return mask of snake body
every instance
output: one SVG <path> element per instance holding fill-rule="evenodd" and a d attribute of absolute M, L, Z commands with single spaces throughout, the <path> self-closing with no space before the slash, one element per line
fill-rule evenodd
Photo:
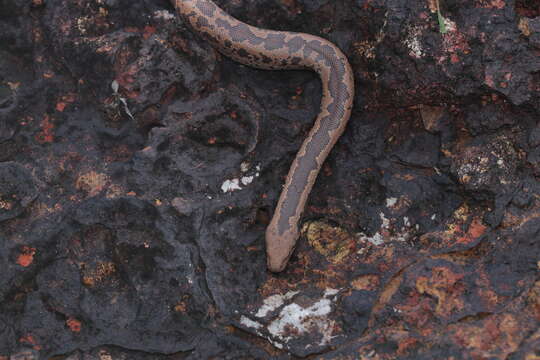
<path fill-rule="evenodd" d="M 285 69 L 311 69 L 317 72 L 321 79 L 323 92 L 320 111 L 312 128 L 292 163 L 272 219 L 266 231 L 267 264 L 270 271 L 279 272 L 284 269 L 295 247 L 299 234 L 298 224 L 307 200 L 321 166 L 332 148 L 343 131 L 350 116 L 354 94 L 354 82 L 352 70 L 345 56 L 337 46 L 322 38 L 307 34 L 263 29 L 248 25 L 230 16 L 210 0 L 172 0 L 174 5 L 182 19 L 217 48 L 220 52 L 238 62 L 253 67 L 272 70 Z"/>

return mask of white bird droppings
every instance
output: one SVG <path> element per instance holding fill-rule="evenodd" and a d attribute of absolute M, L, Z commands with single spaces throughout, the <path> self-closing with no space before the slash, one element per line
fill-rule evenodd
<path fill-rule="evenodd" d="M 231 192 L 237 190 L 241 190 L 241 188 L 239 184 L 239 179 L 233 179 L 229 180 L 225 180 L 222 185 L 221 188 L 221 189 L 224 193 Z"/>
<path fill-rule="evenodd" d="M 295 337 L 299 337 L 308 334 L 318 333 L 322 335 L 319 345 L 323 346 L 329 343 L 333 337 L 335 322 L 327 316 L 332 312 L 332 303 L 335 299 L 332 297 L 339 291 L 334 289 L 327 289 L 322 298 L 306 308 L 294 303 L 284 306 L 275 320 L 270 323 L 268 330 L 271 335 L 282 342 L 287 343 Z"/>

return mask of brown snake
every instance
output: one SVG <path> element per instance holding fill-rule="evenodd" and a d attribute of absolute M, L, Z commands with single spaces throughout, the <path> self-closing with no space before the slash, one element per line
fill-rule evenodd
<path fill-rule="evenodd" d="M 210 0 L 171 0 L 184 21 L 216 47 L 220 52 L 238 62 L 253 67 L 272 70 L 285 69 L 311 69 L 317 72 L 321 78 L 323 93 L 321 103 L 321 109 L 309 134 L 303 143 L 291 166 L 272 219 L 266 231 L 267 262 L 269 270 L 278 272 L 284 269 L 295 247 L 299 235 L 298 224 L 307 200 L 321 166 L 332 148 L 343 131 L 350 116 L 354 94 L 354 82 L 352 70 L 345 56 L 337 46 L 322 38 L 307 34 L 263 29 L 251 26 L 230 16 Z"/>

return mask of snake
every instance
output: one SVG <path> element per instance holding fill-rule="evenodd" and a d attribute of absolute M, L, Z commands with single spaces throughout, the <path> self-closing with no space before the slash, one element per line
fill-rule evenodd
<path fill-rule="evenodd" d="M 320 109 L 312 127 L 292 162 L 276 207 L 265 234 L 267 267 L 271 272 L 280 272 L 285 269 L 300 236 L 299 225 L 306 203 L 323 163 L 343 132 L 350 117 L 353 104 L 354 90 L 354 81 L 352 69 L 345 55 L 335 44 L 323 38 L 310 34 L 294 32 L 269 30 L 249 25 L 231 16 L 210 0 L 171 0 L 180 18 L 186 24 L 221 53 L 239 63 L 256 68 L 269 70 L 306 69 L 314 71 L 319 75 L 322 85 L 322 95 Z"/>

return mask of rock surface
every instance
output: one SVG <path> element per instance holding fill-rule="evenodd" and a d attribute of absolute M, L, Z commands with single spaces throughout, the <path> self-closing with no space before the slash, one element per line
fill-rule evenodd
<path fill-rule="evenodd" d="M 335 42 L 347 53 L 355 72 L 357 93 L 351 122 L 322 169 L 305 212 L 302 238 L 285 272 L 275 275 L 265 269 L 264 234 L 288 168 L 319 109 L 321 84 L 315 74 L 302 71 L 261 71 L 241 66 L 221 56 L 176 19 L 172 6 L 166 0 L 5 0 L 0 3 L 0 301 L 0 359 L 284 359 L 304 357 L 330 359 L 533 359 L 540 349 L 540 14 L 537 0 L 412 1 L 408 0 L 256 0 L 218 1 L 231 15 L 257 26 L 316 34 Z"/>

